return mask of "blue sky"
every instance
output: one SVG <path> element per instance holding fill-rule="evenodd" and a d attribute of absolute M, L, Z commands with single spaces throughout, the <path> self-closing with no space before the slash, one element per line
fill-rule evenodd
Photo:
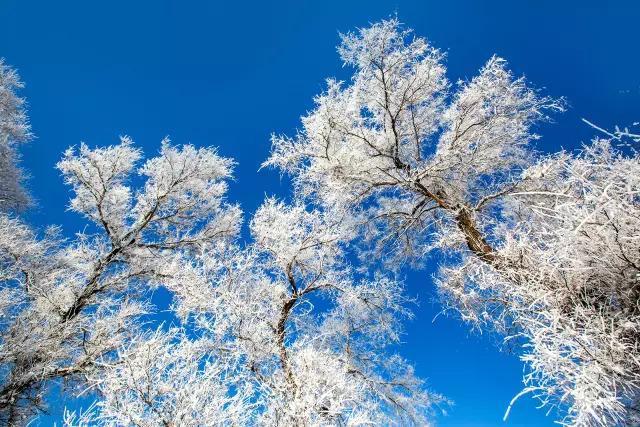
<path fill-rule="evenodd" d="M 40 205 L 27 216 L 35 225 L 60 224 L 69 235 L 84 226 L 77 216 L 64 212 L 69 194 L 54 166 L 65 147 L 84 141 L 91 145 L 115 144 L 119 135 L 129 135 L 150 155 L 157 151 L 161 138 L 168 134 L 174 142 L 219 146 L 221 154 L 237 159 L 236 179 L 230 189 L 230 200 L 240 202 L 249 216 L 267 194 L 285 195 L 290 189 L 275 171 L 257 171 L 268 153 L 270 132 L 294 133 L 301 115 L 312 107 L 312 97 L 323 89 L 325 77 L 348 78 L 350 70 L 342 67 L 335 50 L 339 31 L 345 32 L 396 13 L 401 21 L 448 53 L 449 79 L 470 78 L 493 53 L 505 57 L 516 74 L 524 74 L 548 95 L 566 97 L 571 109 L 540 129 L 539 149 L 547 152 L 580 147 L 594 132 L 579 121 L 582 116 L 606 128 L 640 120 L 640 84 L 637 25 L 640 20 L 640 3 L 632 1 L 346 1 L 235 2 L 157 1 L 58 1 L 0 0 L 0 56 L 18 69 L 24 81 L 36 140 L 23 150 L 25 167 L 30 171 L 32 192 Z M 508 402 L 521 388 L 522 367 L 516 356 L 498 352 L 495 337 L 475 334 L 455 320 L 442 317 L 432 322 L 440 307 L 430 303 L 433 289 L 428 270 L 409 274 L 408 289 L 422 299 L 415 320 L 408 324 L 403 354 L 416 364 L 417 372 L 429 381 L 432 388 L 455 401 L 447 416 L 439 417 L 439 426 L 498 426 Z M 553 424 L 530 398 L 522 398 L 513 409 L 508 426 L 544 426 Z"/>

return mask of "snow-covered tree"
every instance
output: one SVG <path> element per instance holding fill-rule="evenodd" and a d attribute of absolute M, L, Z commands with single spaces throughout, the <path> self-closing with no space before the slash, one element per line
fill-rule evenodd
<path fill-rule="evenodd" d="M 140 316 L 148 311 L 147 298 L 154 287 L 183 278 L 182 261 L 205 245 L 228 239 L 237 233 L 240 217 L 240 209 L 223 201 L 227 186 L 223 181 L 231 175 L 232 162 L 208 148 L 197 149 L 189 145 L 177 149 L 164 140 L 159 155 L 138 166 L 142 154 L 127 137 L 119 145 L 92 150 L 83 144 L 79 150 L 69 149 L 57 166 L 74 192 L 69 208 L 85 217 L 96 226 L 70 240 L 61 239 L 59 230 L 51 228 L 41 238 L 19 221 L 6 216 L 0 217 L 0 290 L 2 297 L 0 320 L 0 420 L 7 425 L 21 424 L 43 404 L 43 398 L 53 384 L 81 380 L 114 358 L 122 347 L 137 335 L 140 328 Z M 128 179 L 135 171 L 145 179 L 142 187 L 132 188 Z"/>
<path fill-rule="evenodd" d="M 12 210 L 24 207 L 28 203 L 29 198 L 22 186 L 24 178 L 24 174 L 18 166 L 19 158 L 16 145 L 31 139 L 31 133 L 24 105 L 25 101 L 17 95 L 16 91 L 23 87 L 18 75 L 13 69 L 4 64 L 4 62 L 0 57 L 0 210 Z"/>
<path fill-rule="evenodd" d="M 444 400 L 440 396 L 427 392 L 421 380 L 415 377 L 411 367 L 388 347 L 399 342 L 401 318 L 408 315 L 401 285 L 395 281 L 381 276 L 358 277 L 343 257 L 343 232 L 349 229 L 343 220 L 328 218 L 316 211 L 309 211 L 299 204 L 289 206 L 268 198 L 250 223 L 254 243 L 246 247 L 213 245 L 194 258 L 191 271 L 166 285 L 175 295 L 174 311 L 189 329 L 191 337 L 184 335 L 172 349 L 157 341 L 172 341 L 154 334 L 152 342 L 158 349 L 144 354 L 142 361 L 154 368 L 150 374 L 144 374 L 149 368 L 137 369 L 141 355 L 137 348 L 122 355 L 115 380 L 96 377 L 92 381 L 104 396 L 114 396 L 97 404 L 98 419 L 115 419 L 124 424 L 136 424 L 117 414 L 132 414 L 137 419 L 146 419 L 145 414 L 161 414 L 164 425 L 209 425 L 218 420 L 224 425 L 307 426 L 342 425 L 427 425 L 434 406 Z M 205 366 L 213 370 L 212 378 L 186 377 L 182 363 L 175 365 L 175 358 L 184 359 L 184 346 L 191 350 L 193 337 L 207 344 Z M 201 414 L 206 410 L 219 415 L 201 418 L 197 422 L 175 417 L 177 413 Z M 211 387 L 222 392 L 211 394 L 205 392 Z M 133 391 L 125 392 L 132 383 L 137 385 Z M 207 384 L 220 380 L 223 371 L 222 384 Z"/>
<path fill-rule="evenodd" d="M 327 91 L 316 97 L 316 108 L 303 118 L 303 130 L 294 138 L 274 136 L 272 154 L 264 165 L 278 167 L 294 176 L 294 183 L 300 195 L 336 211 L 361 207 L 364 219 L 377 230 L 385 229 L 388 238 L 381 243 L 389 243 L 404 256 L 421 256 L 445 235 L 445 246 L 462 239 L 472 252 L 486 259 L 491 258 L 491 249 L 482 237 L 482 225 L 477 218 L 483 209 L 488 210 L 489 202 L 512 190 L 512 179 L 526 165 L 531 155 L 529 143 L 538 137 L 530 131 L 535 123 L 547 119 L 547 112 L 562 109 L 562 102 L 540 96 L 527 86 L 523 78 L 514 79 L 503 59 L 492 57 L 472 81 L 458 82 L 453 93 L 445 75 L 442 53 L 431 46 L 422 38 L 413 38 L 393 19 L 345 36 L 339 51 L 345 63 L 356 67 L 351 85 L 329 79 Z"/>
<path fill-rule="evenodd" d="M 445 301 L 475 325 L 496 327 L 510 339 L 524 338 L 523 357 L 530 371 L 525 375 L 526 391 L 535 391 L 544 403 L 561 405 L 567 424 L 589 426 L 634 423 L 638 397 L 638 299 L 640 255 L 640 212 L 637 152 L 625 157 L 600 139 L 578 156 L 563 153 L 537 163 L 531 142 L 537 139 L 533 126 L 548 119 L 550 113 L 563 110 L 563 101 L 545 97 L 508 71 L 505 60 L 493 56 L 473 79 L 452 85 L 446 80 L 442 53 L 392 19 L 344 36 L 338 51 L 346 64 L 356 68 L 350 83 L 329 80 L 327 90 L 315 98 L 316 107 L 302 119 L 303 127 L 296 137 L 274 136 L 272 155 L 265 163 L 291 174 L 298 195 L 328 215 L 354 222 L 353 237 L 371 244 L 361 245 L 365 255 L 375 250 L 375 258 L 396 269 L 407 261 L 422 262 L 434 248 L 446 257 L 436 284 Z"/>

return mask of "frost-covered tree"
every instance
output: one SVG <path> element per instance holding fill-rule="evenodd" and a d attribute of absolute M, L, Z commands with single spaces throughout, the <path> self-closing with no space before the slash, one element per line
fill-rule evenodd
<path fill-rule="evenodd" d="M 6 211 L 21 208 L 28 204 L 29 198 L 22 186 L 24 178 L 23 171 L 18 167 L 19 157 L 16 145 L 31 139 L 30 128 L 26 114 L 24 99 L 19 97 L 16 92 L 23 87 L 18 75 L 13 69 L 4 64 L 4 62 L 0 57 L 0 210 Z"/>
<path fill-rule="evenodd" d="M 52 228 L 43 236 L 38 236 L 18 220 L 5 216 L 0 217 L 0 291 L 2 295 L 0 309 L 0 419 L 3 424 L 16 425 L 24 423 L 44 403 L 43 398 L 52 386 L 82 380 L 116 359 L 118 352 L 137 335 L 140 328 L 140 316 L 148 312 L 147 296 L 156 286 L 182 280 L 184 260 L 205 245 L 235 236 L 240 218 L 240 209 L 223 201 L 227 186 L 223 181 L 231 175 L 232 162 L 208 148 L 197 149 L 189 145 L 177 149 L 164 140 L 159 155 L 140 165 L 141 153 L 127 137 L 119 145 L 92 150 L 83 144 L 79 150 L 69 149 L 57 166 L 74 192 L 69 208 L 83 216 L 95 226 L 69 240 L 61 239 L 59 230 Z M 143 184 L 135 189 L 128 180 L 134 171 L 143 177 Z"/>
<path fill-rule="evenodd" d="M 274 136 L 272 155 L 265 163 L 291 174 L 298 195 L 333 217 L 355 222 L 354 237 L 363 236 L 370 245 L 362 245 L 363 252 L 397 269 L 405 261 L 421 262 L 434 248 L 446 257 L 436 284 L 447 303 L 475 325 L 496 328 L 510 339 L 523 338 L 523 358 L 529 370 L 525 377 L 526 391 L 534 391 L 544 403 L 560 405 L 565 412 L 564 423 L 583 426 L 634 423 L 638 397 L 638 291 L 640 267 L 640 214 L 638 157 L 619 154 L 605 141 L 597 141 L 578 156 L 563 153 L 536 163 L 534 125 L 547 120 L 550 112 L 563 110 L 563 101 L 545 97 L 508 71 L 504 60 L 493 56 L 474 78 L 451 85 L 446 79 L 442 53 L 392 19 L 344 36 L 338 51 L 346 64 L 356 68 L 350 83 L 329 80 L 327 90 L 315 98 L 316 107 L 302 119 L 303 127 L 296 137 Z"/>
<path fill-rule="evenodd" d="M 213 424 L 282 426 L 365 425 L 427 425 L 433 406 L 444 399 L 426 391 L 421 380 L 415 377 L 411 367 L 388 347 L 399 342 L 400 319 L 408 314 L 400 284 L 383 276 L 357 277 L 343 257 L 343 232 L 349 228 L 343 220 L 328 218 L 316 211 L 308 211 L 300 204 L 289 206 L 268 198 L 255 215 L 250 226 L 254 243 L 244 248 L 222 245 L 211 246 L 193 259 L 192 269 L 167 285 L 175 296 L 174 311 L 191 331 L 170 348 L 158 341 L 171 342 L 176 333 L 168 332 L 169 339 L 155 334 L 149 343 L 122 354 L 118 367 L 92 380 L 102 395 L 112 397 L 97 403 L 95 420 L 116 420 L 123 424 L 139 424 L 125 420 L 148 420 L 139 425 L 158 425 L 152 418 L 158 416 L 164 425 L 209 425 Z M 203 374 L 212 369 L 211 377 L 188 376 L 183 360 L 200 360 L 206 354 Z M 192 352 L 194 335 L 207 346 L 199 356 L 184 357 L 185 347 Z M 157 347 L 151 352 L 144 351 L 141 359 L 139 348 Z M 77 417 L 71 419 L 71 424 L 82 424 Z"/>

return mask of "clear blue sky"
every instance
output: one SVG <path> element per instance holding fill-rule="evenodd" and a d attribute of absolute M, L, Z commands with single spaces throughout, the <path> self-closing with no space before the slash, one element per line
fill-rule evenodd
<path fill-rule="evenodd" d="M 0 56 L 18 69 L 25 83 L 36 140 L 23 150 L 26 168 L 32 173 L 31 186 L 40 206 L 28 216 L 35 225 L 61 224 L 69 235 L 83 226 L 78 217 L 64 212 L 69 195 L 53 165 L 67 146 L 84 141 L 93 146 L 115 143 L 119 135 L 128 134 L 151 155 L 158 149 L 161 138 L 169 134 L 175 142 L 219 146 L 221 153 L 240 162 L 229 196 L 251 214 L 266 194 L 286 194 L 289 189 L 275 171 L 256 171 L 268 153 L 270 132 L 294 133 L 301 115 L 312 107 L 312 97 L 322 90 L 325 77 L 347 78 L 349 70 L 342 67 L 335 51 L 339 31 L 347 31 L 393 14 L 447 53 L 450 80 L 469 77 L 494 53 L 506 57 L 515 73 L 524 75 L 551 96 L 565 96 L 572 107 L 553 124 L 542 127 L 539 147 L 545 151 L 576 148 L 593 133 L 578 120 L 584 116 L 604 127 L 640 121 L 640 68 L 639 41 L 640 3 L 633 1 L 372 1 L 209 2 L 183 1 L 54 1 L 0 0 Z M 502 426 L 501 418 L 510 399 L 520 390 L 522 367 L 515 356 L 497 351 L 495 337 L 476 335 L 453 319 L 440 318 L 431 322 L 439 308 L 431 304 L 432 287 L 429 270 L 409 275 L 409 289 L 422 300 L 415 320 L 407 325 L 403 354 L 416 364 L 418 373 L 429 380 L 431 387 L 455 401 L 447 416 L 438 418 L 441 426 Z M 514 408 L 507 426 L 545 426 L 553 424 L 530 398 L 522 398 Z"/>

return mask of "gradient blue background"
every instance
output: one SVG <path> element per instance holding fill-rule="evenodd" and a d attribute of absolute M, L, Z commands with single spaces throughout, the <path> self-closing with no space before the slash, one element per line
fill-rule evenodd
<path fill-rule="evenodd" d="M 640 83 L 637 26 L 640 21 L 639 1 L 320 1 L 316 2 L 74 1 L 0 0 L 0 56 L 18 69 L 24 81 L 36 140 L 23 150 L 25 167 L 32 173 L 31 187 L 39 206 L 27 216 L 35 225 L 60 224 L 69 235 L 84 226 L 78 217 L 65 212 L 69 194 L 53 166 L 66 146 L 84 141 L 91 145 L 115 144 L 119 135 L 130 135 L 149 154 L 155 153 L 163 136 L 170 135 L 174 142 L 218 146 L 223 155 L 233 157 L 239 162 L 230 192 L 231 200 L 240 202 L 249 216 L 267 193 L 285 195 L 290 189 L 275 171 L 256 171 L 268 154 L 270 132 L 294 133 L 301 115 L 312 107 L 312 97 L 323 89 L 325 77 L 348 78 L 350 70 L 342 67 L 335 50 L 339 34 L 396 13 L 402 21 L 448 53 L 449 79 L 470 78 L 493 53 L 506 57 L 515 73 L 524 75 L 551 96 L 565 96 L 571 105 L 568 112 L 555 118 L 557 123 L 543 126 L 539 146 L 544 152 L 577 147 L 594 133 L 578 120 L 584 116 L 606 128 L 639 120 Z M 437 417 L 441 426 L 493 426 L 503 424 L 501 418 L 510 399 L 521 389 L 522 367 L 516 356 L 497 351 L 497 338 L 473 333 L 455 320 L 442 317 L 432 322 L 440 307 L 432 303 L 431 269 L 408 275 L 409 290 L 422 301 L 414 321 L 408 324 L 403 351 L 433 388 L 456 402 L 446 416 Z M 545 426 L 553 424 L 529 397 L 517 401 L 507 426 Z"/>

